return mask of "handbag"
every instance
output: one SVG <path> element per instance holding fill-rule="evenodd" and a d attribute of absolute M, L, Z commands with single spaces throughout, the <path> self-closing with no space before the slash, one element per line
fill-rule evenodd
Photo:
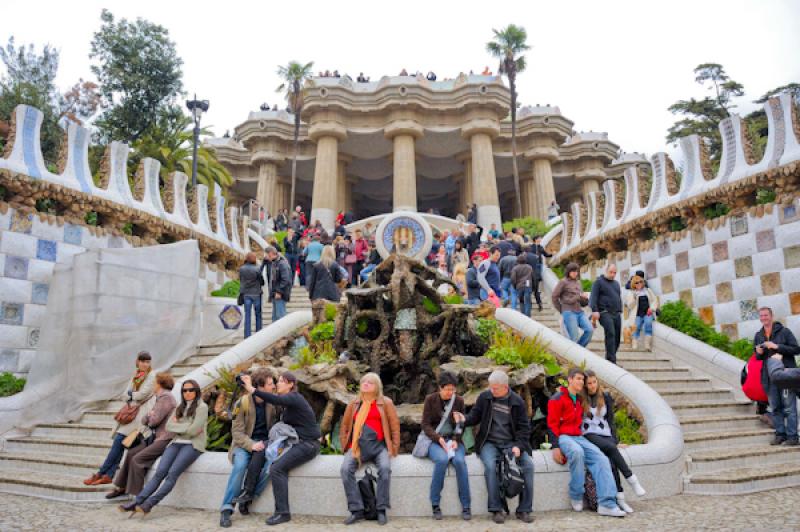
<path fill-rule="evenodd" d="M 357 261 L 357 256 L 353 253 L 347 255 L 346 256 L 344 260 L 345 264 L 351 265 L 356 263 Z"/>
<path fill-rule="evenodd" d="M 362 464 L 368 462 L 373 462 L 386 447 L 385 442 L 377 440 L 377 433 L 370 427 L 365 424 L 359 437 L 358 441 L 360 452 L 360 461 Z"/>
<path fill-rule="evenodd" d="M 136 429 L 123 439 L 121 443 L 124 448 L 129 449 L 137 445 L 141 441 L 141 437 L 140 430 Z"/>
<path fill-rule="evenodd" d="M 366 468 L 364 476 L 358 481 L 358 488 L 361 496 L 364 509 L 364 518 L 367 520 L 377 520 L 377 516 L 376 483 L 376 479 L 370 468 Z"/>
<path fill-rule="evenodd" d="M 424 431 L 420 431 L 411 455 L 418 458 L 425 458 L 427 457 L 432 440 L 426 435 Z M 443 416 L 436 429 L 437 433 L 442 430 L 450 415 L 456 396 L 454 393 L 447 405 Z"/>
<path fill-rule="evenodd" d="M 244 294 L 240 292 L 237 298 L 237 305 L 239 306 L 243 306 L 244 304 Z"/>
<path fill-rule="evenodd" d="M 126 425 L 130 423 L 135 420 L 139 412 L 140 404 L 135 404 L 127 403 L 122 406 L 120 410 L 115 414 L 114 419 L 121 425 Z"/>

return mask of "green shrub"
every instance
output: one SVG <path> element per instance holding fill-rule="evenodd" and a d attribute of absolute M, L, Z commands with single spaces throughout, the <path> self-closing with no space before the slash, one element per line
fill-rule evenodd
<path fill-rule="evenodd" d="M 335 321 L 338 311 L 337 305 L 333 303 L 327 303 L 325 306 L 325 319 L 330 322 Z"/>
<path fill-rule="evenodd" d="M 313 328 L 310 332 L 310 337 L 313 342 L 320 342 L 329 340 L 333 340 L 335 333 L 335 328 L 333 322 L 328 321 L 328 322 L 321 323 Z"/>
<path fill-rule="evenodd" d="M 0 201 L 4 201 L 6 198 L 7 194 L 7 190 L 4 186 L 0 185 Z"/>
<path fill-rule="evenodd" d="M 551 269 L 556 276 L 560 279 L 563 279 L 565 275 L 565 265 L 561 264 L 554 266 Z"/>
<path fill-rule="evenodd" d="M 122 231 L 124 234 L 131 235 L 133 234 L 133 226 L 132 222 L 127 222 L 129 223 L 124 224 L 122 228 Z"/>
<path fill-rule="evenodd" d="M 753 351 L 753 346 L 750 340 L 742 339 L 732 342 L 728 336 L 719 332 L 701 320 L 699 316 L 689 307 L 681 301 L 674 301 L 663 304 L 658 321 L 681 332 L 743 360 L 748 360 Z"/>
<path fill-rule="evenodd" d="M 422 301 L 422 306 L 426 312 L 433 315 L 437 315 L 441 313 L 441 307 L 433 300 L 426 296 Z"/>
<path fill-rule="evenodd" d="M 773 203 L 776 199 L 776 193 L 774 189 L 766 188 L 759 188 L 756 192 L 756 204 L 760 205 L 765 204 Z"/>
<path fill-rule="evenodd" d="M 230 428 L 230 423 L 224 421 L 214 416 L 209 416 L 206 429 L 207 433 L 207 439 L 206 450 L 210 452 L 225 452 L 229 449 L 232 438 L 232 434 Z"/>
<path fill-rule="evenodd" d="M 320 342 L 316 342 L 301 348 L 296 362 L 289 367 L 293 370 L 321 363 L 332 364 L 336 363 L 338 359 L 338 355 L 332 345 L 332 341 L 324 341 Z"/>
<path fill-rule="evenodd" d="M 541 341 L 539 335 L 532 337 L 524 337 L 509 329 L 500 329 L 494 333 L 488 352 L 484 355 L 499 365 L 509 365 L 516 369 L 524 368 L 534 363 L 542 365 L 549 376 L 560 374 L 562 369 L 553 355 L 547 351 L 548 344 Z"/>
<path fill-rule="evenodd" d="M 649 228 L 647 234 L 645 235 L 647 240 L 655 240 L 658 236 L 658 232 L 653 228 Z"/>
<path fill-rule="evenodd" d="M 739 339 L 731 344 L 730 353 L 737 358 L 742 359 L 740 360 L 748 361 L 752 355 L 754 351 L 754 346 L 751 340 L 747 339 Z"/>
<path fill-rule="evenodd" d="M 730 207 L 726 204 L 722 203 L 714 203 L 704 209 L 703 213 L 707 219 L 712 219 L 727 215 L 730 211 Z"/>
<path fill-rule="evenodd" d="M 443 299 L 446 304 L 456 305 L 463 304 L 464 301 L 462 296 L 458 294 L 449 294 L 445 296 L 444 295 Z"/>
<path fill-rule="evenodd" d="M 585 292 L 589 292 L 592 290 L 593 282 L 592 280 L 588 279 L 580 279 L 581 283 L 582 289 Z"/>
<path fill-rule="evenodd" d="M 206 375 L 214 381 L 218 389 L 222 390 L 230 394 L 234 393 L 239 387 L 235 377 L 239 374 L 234 369 L 228 366 L 222 365 L 217 370 L 217 374 L 215 375 L 206 371 Z"/>
<path fill-rule="evenodd" d="M 500 328 L 499 324 L 495 319 L 489 318 L 478 318 L 476 321 L 476 333 L 485 344 L 490 344 L 495 334 Z"/>
<path fill-rule="evenodd" d="M 93 226 L 97 226 L 98 222 L 98 213 L 95 211 L 88 211 L 85 216 L 84 220 L 87 225 Z"/>
<path fill-rule="evenodd" d="M 35 201 L 35 207 L 38 212 L 43 212 L 49 214 L 56 214 L 56 203 L 53 199 L 47 198 L 40 198 Z"/>
<path fill-rule="evenodd" d="M 530 217 L 516 218 L 502 224 L 502 228 L 505 233 L 515 228 L 524 228 L 526 236 L 543 236 L 550 230 L 555 223 L 549 225 L 544 221 L 528 216 Z"/>
<path fill-rule="evenodd" d="M 620 443 L 631 445 L 644 443 L 640 431 L 640 424 L 634 419 L 629 416 L 626 411 L 622 409 L 619 409 L 615 412 L 614 419 L 617 431 L 617 436 Z"/>
<path fill-rule="evenodd" d="M 240 281 L 236 280 L 230 280 L 223 284 L 224 285 L 220 288 L 211 292 L 211 296 L 218 297 L 237 298 L 240 290 Z"/>
<path fill-rule="evenodd" d="M 5 372 L 0 375 L 0 397 L 7 397 L 13 395 L 22 391 L 26 383 L 26 379 L 15 377 L 11 372 Z"/>
<path fill-rule="evenodd" d="M 680 217 L 675 217 L 670 220 L 670 231 L 675 232 L 681 231 L 687 227 L 685 220 Z"/>
<path fill-rule="evenodd" d="M 273 238 L 276 240 L 278 249 L 283 253 L 285 250 L 283 243 L 284 239 L 288 233 L 287 231 L 277 231 L 269 238 Z"/>

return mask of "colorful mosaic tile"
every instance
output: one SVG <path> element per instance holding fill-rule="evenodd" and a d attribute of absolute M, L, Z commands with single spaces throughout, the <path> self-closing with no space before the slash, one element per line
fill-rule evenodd
<path fill-rule="evenodd" d="M 657 266 L 655 261 L 651 261 L 646 263 L 645 268 L 645 273 L 647 278 L 655 278 L 657 275 Z"/>
<path fill-rule="evenodd" d="M 49 285 L 45 283 L 33 283 L 32 287 L 32 291 L 31 302 L 35 304 L 46 305 L 49 293 Z"/>
<path fill-rule="evenodd" d="M 770 229 L 762 231 L 756 233 L 756 239 L 757 251 L 760 252 L 770 251 L 776 247 L 774 230 Z"/>
<path fill-rule="evenodd" d="M 741 320 L 745 321 L 758 319 L 758 307 L 756 299 L 750 299 L 746 300 L 739 300 L 740 316 Z"/>
<path fill-rule="evenodd" d="M 219 316 L 222 324 L 225 329 L 238 329 L 242 321 L 242 311 L 235 305 L 225 305 Z"/>
<path fill-rule="evenodd" d="M 732 284 L 731 282 L 723 282 L 716 285 L 717 303 L 725 303 L 733 301 L 734 295 Z"/>
<path fill-rule="evenodd" d="M 703 322 L 709 325 L 713 325 L 715 320 L 714 315 L 714 306 L 707 306 L 706 307 L 702 307 L 698 309 L 698 313 Z"/>
<path fill-rule="evenodd" d="M 791 313 L 792 315 L 796 315 L 800 314 L 800 292 L 793 292 L 789 294 L 789 298 Z"/>
<path fill-rule="evenodd" d="M 683 251 L 675 255 L 675 262 L 677 271 L 684 271 L 689 269 L 689 258 L 688 251 Z"/>
<path fill-rule="evenodd" d="M 20 257 L 9 255 L 5 257 L 4 277 L 26 280 L 28 275 L 29 259 L 24 257 Z"/>
<path fill-rule="evenodd" d="M 673 278 L 672 274 L 666 274 L 661 279 L 661 292 L 665 294 L 674 292 Z"/>
<path fill-rule="evenodd" d="M 693 295 L 691 289 L 686 289 L 679 292 L 679 299 L 685 304 L 690 307 L 693 307 Z"/>
<path fill-rule="evenodd" d="M 800 210 L 798 210 L 796 203 L 791 205 L 785 206 L 779 209 L 779 216 L 781 224 L 791 223 L 800 219 Z"/>
<path fill-rule="evenodd" d="M 720 326 L 721 332 L 727 336 L 732 340 L 738 339 L 738 324 L 734 323 L 735 324 L 723 324 Z"/>
<path fill-rule="evenodd" d="M 691 234 L 691 243 L 693 248 L 698 247 L 705 245 L 705 232 L 702 227 L 692 229 Z"/>
<path fill-rule="evenodd" d="M 57 250 L 57 246 L 55 241 L 49 240 L 39 239 L 37 242 L 37 248 L 36 259 L 44 260 L 52 262 L 56 262 Z"/>
<path fill-rule="evenodd" d="M 746 215 L 737 216 L 731 217 L 730 222 L 731 236 L 733 237 L 745 234 L 747 234 L 748 230 L 748 224 Z"/>
<path fill-rule="evenodd" d="M 670 241 L 665 239 L 658 243 L 658 250 L 659 258 L 669 256 L 670 254 Z"/>
<path fill-rule="evenodd" d="M 720 241 L 712 244 L 712 257 L 714 262 L 718 262 L 729 259 L 728 248 L 728 241 Z"/>
<path fill-rule="evenodd" d="M 82 245 L 83 228 L 79 226 L 67 223 L 64 227 L 64 242 L 71 244 L 78 245 Z"/>
<path fill-rule="evenodd" d="M 32 229 L 33 221 L 33 214 L 24 214 L 14 210 L 10 222 L 10 231 L 20 233 L 30 234 Z"/>
<path fill-rule="evenodd" d="M 778 272 L 761 275 L 761 284 L 763 295 L 774 295 L 782 293 L 782 286 L 780 273 Z"/>
<path fill-rule="evenodd" d="M 740 278 L 749 277 L 753 275 L 752 257 L 750 256 L 738 258 L 734 260 L 736 278 Z"/>
<path fill-rule="evenodd" d="M 792 246 L 786 247 L 782 250 L 784 251 L 785 265 L 785 269 L 800 267 L 800 245 L 796 245 Z"/>
<path fill-rule="evenodd" d="M 703 266 L 694 269 L 695 281 L 695 286 L 698 287 L 705 286 L 709 284 L 709 270 L 708 266 Z"/>

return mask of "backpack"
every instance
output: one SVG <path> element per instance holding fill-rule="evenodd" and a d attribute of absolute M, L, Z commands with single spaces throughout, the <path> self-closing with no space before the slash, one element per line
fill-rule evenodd
<path fill-rule="evenodd" d="M 377 520 L 377 515 L 376 484 L 376 480 L 370 468 L 366 468 L 364 476 L 357 482 L 359 490 L 361 495 L 364 508 L 364 515 L 366 520 Z"/>
<path fill-rule="evenodd" d="M 591 511 L 596 511 L 598 507 L 597 490 L 595 481 L 588 468 L 585 473 L 584 494 L 584 506 Z"/>
<path fill-rule="evenodd" d="M 760 402 L 768 402 L 768 397 L 764 390 L 761 378 L 764 361 L 756 358 L 754 353 L 743 368 L 741 378 L 742 386 L 742 390 L 749 399 Z"/>
<path fill-rule="evenodd" d="M 517 461 L 510 449 L 502 452 L 497 461 L 497 471 L 500 489 L 502 497 L 501 498 L 504 510 L 508 513 L 508 509 L 506 499 L 517 497 L 522 493 L 525 484 L 524 477 Z"/>

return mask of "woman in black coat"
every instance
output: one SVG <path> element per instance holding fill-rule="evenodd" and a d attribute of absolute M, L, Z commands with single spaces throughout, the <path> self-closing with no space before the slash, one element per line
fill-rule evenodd
<path fill-rule="evenodd" d="M 308 287 L 309 297 L 312 301 L 320 299 L 323 299 L 338 303 L 341 297 L 340 291 L 338 285 L 345 278 L 336 260 L 336 254 L 332 245 L 326 245 L 322 251 L 320 260 L 313 264 L 312 270 L 310 274 Z"/>

